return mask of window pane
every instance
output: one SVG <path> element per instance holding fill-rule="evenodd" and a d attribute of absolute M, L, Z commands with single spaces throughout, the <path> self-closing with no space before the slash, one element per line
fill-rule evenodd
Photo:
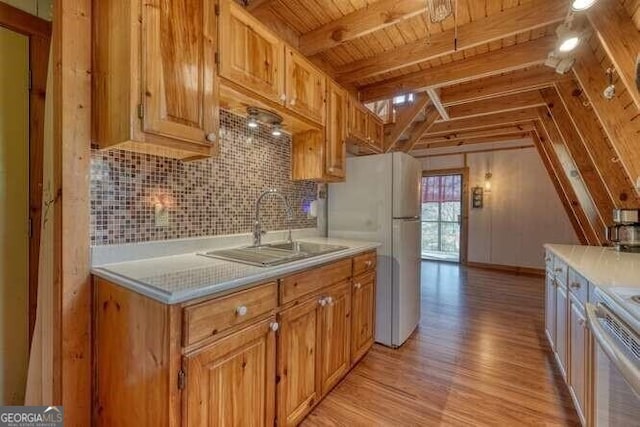
<path fill-rule="evenodd" d="M 459 222 L 459 216 L 461 212 L 461 204 L 458 202 L 443 202 L 441 205 L 442 209 L 441 216 L 441 221 Z"/>
<path fill-rule="evenodd" d="M 441 223 L 442 240 L 442 244 L 441 251 L 446 252 L 459 253 L 460 229 L 458 224 L 445 223 Z"/>
<path fill-rule="evenodd" d="M 422 250 L 433 251 L 439 251 L 438 240 L 439 224 L 436 222 L 431 223 L 427 222 L 422 222 Z"/>
<path fill-rule="evenodd" d="M 438 203 L 432 202 L 428 203 L 422 203 L 422 221 L 438 221 Z"/>

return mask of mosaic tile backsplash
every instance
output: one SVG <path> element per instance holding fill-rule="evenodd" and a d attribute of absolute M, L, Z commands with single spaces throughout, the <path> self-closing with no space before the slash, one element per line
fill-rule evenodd
<path fill-rule="evenodd" d="M 117 244 L 179 238 L 244 233 L 252 231 L 255 200 L 262 191 L 269 188 L 277 188 L 286 195 L 294 211 L 293 221 L 287 221 L 282 202 L 276 197 L 268 196 L 262 201 L 261 218 L 265 230 L 280 230 L 288 228 L 315 228 L 317 219 L 308 217 L 309 204 L 316 198 L 317 185 L 311 182 L 294 182 L 290 180 L 291 162 L 290 136 L 283 134 L 279 137 L 273 137 L 268 129 L 262 126 L 256 130 L 249 130 L 243 117 L 222 110 L 221 115 L 221 147 L 219 156 L 210 159 L 188 162 L 117 150 L 107 151 L 92 150 L 91 169 L 91 245 Z M 167 206 L 169 218 L 168 226 L 156 227 L 155 210 L 158 203 Z"/>

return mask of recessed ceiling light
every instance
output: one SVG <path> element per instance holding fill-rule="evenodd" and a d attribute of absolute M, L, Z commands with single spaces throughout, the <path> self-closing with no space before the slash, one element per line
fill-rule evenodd
<path fill-rule="evenodd" d="M 575 35 L 567 38 L 561 41 L 558 47 L 559 51 L 564 53 L 569 52 L 573 50 L 579 45 L 580 41 L 580 40 L 579 36 Z"/>
<path fill-rule="evenodd" d="M 573 0 L 571 8 L 574 11 L 583 11 L 588 9 L 594 5 L 597 1 L 598 0 Z"/>

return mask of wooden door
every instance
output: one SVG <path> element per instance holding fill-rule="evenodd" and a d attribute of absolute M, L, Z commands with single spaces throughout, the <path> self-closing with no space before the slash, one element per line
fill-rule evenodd
<path fill-rule="evenodd" d="M 556 283 L 552 274 L 548 273 L 547 272 L 545 286 L 545 327 L 551 346 L 555 351 L 556 342 Z"/>
<path fill-rule="evenodd" d="M 572 389 L 578 404 L 578 413 L 582 420 L 585 420 L 587 399 L 588 381 L 588 356 L 589 352 L 588 341 L 588 332 L 584 310 L 580 302 L 571 294 L 569 300 L 570 307 L 569 314 L 569 352 L 570 356 L 569 369 L 569 384 Z"/>
<path fill-rule="evenodd" d="M 346 160 L 346 147 L 348 95 L 346 91 L 335 83 L 330 81 L 327 88 L 327 111 L 326 138 L 326 157 L 325 166 L 326 174 L 333 177 L 341 178 L 345 178 Z"/>
<path fill-rule="evenodd" d="M 221 0 L 220 5 L 220 11 L 219 24 L 220 28 L 219 57 L 219 70 L 220 76 L 253 92 L 275 102 L 283 102 L 285 95 L 284 81 L 285 63 L 283 42 L 240 6 L 231 0 Z"/>
<path fill-rule="evenodd" d="M 370 112 L 367 122 L 368 136 L 368 141 L 371 145 L 377 149 L 381 150 L 383 149 L 384 127 L 383 122 L 377 116 Z"/>
<path fill-rule="evenodd" d="M 275 410 L 275 355 L 276 345 L 274 328 L 275 318 L 270 318 L 220 340 L 191 355 L 185 357 L 186 377 L 186 388 L 183 394 L 185 413 L 185 426 L 273 426 Z"/>
<path fill-rule="evenodd" d="M 287 107 L 312 120 L 320 124 L 325 124 L 326 108 L 325 102 L 326 92 L 326 75 L 317 69 L 302 55 L 286 46 L 286 78 L 285 83 L 286 103 Z"/>
<path fill-rule="evenodd" d="M 213 0 L 150 0 L 144 3 L 142 21 L 142 49 L 144 57 L 142 69 L 142 85 L 143 107 L 138 113 L 142 118 L 144 132 L 184 141 L 204 143 L 216 141 L 218 129 L 217 82 L 214 60 L 217 30 Z"/>
<path fill-rule="evenodd" d="M 320 346 L 319 336 L 320 320 L 320 309 L 319 298 L 312 298 L 303 303 L 281 312 L 279 317 L 280 331 L 278 335 L 278 382 L 277 387 L 278 415 L 278 426 L 288 426 L 297 425 L 307 414 L 316 402 L 320 399 L 321 391 L 319 374 Z"/>
<path fill-rule="evenodd" d="M 375 311 L 375 272 L 355 277 L 353 280 L 352 295 L 352 308 L 351 315 L 352 319 L 351 323 L 352 327 L 351 332 L 351 358 L 352 364 L 365 354 L 373 343 L 374 337 Z"/>
<path fill-rule="evenodd" d="M 368 112 L 364 106 L 358 101 L 352 98 L 351 97 L 349 104 L 349 121 L 348 125 L 349 131 L 349 136 L 352 138 L 358 139 L 364 142 L 368 136 Z"/>
<path fill-rule="evenodd" d="M 322 395 L 328 393 L 334 385 L 338 383 L 347 372 L 350 366 L 351 298 L 351 283 L 347 281 L 328 290 L 324 299 L 325 303 L 321 309 L 320 333 L 321 351 L 321 373 Z"/>
<path fill-rule="evenodd" d="M 557 282 L 556 291 L 556 343 L 556 352 L 562 373 L 566 381 L 567 377 L 567 363 L 568 357 L 567 326 L 568 321 L 567 308 L 567 292 L 565 288 L 561 283 Z"/>

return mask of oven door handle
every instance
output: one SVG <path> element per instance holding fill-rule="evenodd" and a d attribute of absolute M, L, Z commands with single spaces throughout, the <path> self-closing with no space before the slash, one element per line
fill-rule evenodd
<path fill-rule="evenodd" d="M 592 304 L 587 303 L 585 307 L 587 316 L 588 325 L 596 342 L 601 348 L 608 358 L 620 372 L 631 388 L 640 396 L 640 369 L 617 344 L 612 338 L 609 332 L 606 331 L 601 322 L 602 317 L 598 314 L 598 308 Z"/>

